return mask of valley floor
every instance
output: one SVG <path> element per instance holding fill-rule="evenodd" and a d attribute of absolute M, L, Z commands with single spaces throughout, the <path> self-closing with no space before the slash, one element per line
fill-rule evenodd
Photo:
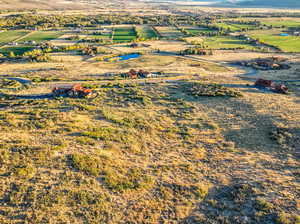
<path fill-rule="evenodd" d="M 299 87 L 300 57 L 296 54 L 285 54 L 292 68 L 288 70 L 279 70 L 250 72 L 245 68 L 232 66 L 228 63 L 238 60 L 270 55 L 228 51 L 215 56 L 178 57 L 173 55 L 149 54 L 124 62 L 101 62 L 74 55 L 56 55 L 59 61 L 46 63 L 1 63 L 0 72 L 1 78 L 14 77 L 31 81 L 24 86 L 7 89 L 1 87 L 2 94 L 0 104 L 0 188 L 0 223 L 222 223 L 299 223 L 300 197 L 299 179 L 300 113 Z M 97 99 L 55 98 L 48 96 L 54 86 L 69 85 L 74 83 L 82 83 L 99 92 Z M 190 87 L 195 83 L 217 83 L 241 93 L 241 97 L 215 96 L 192 96 Z M 285 82 L 292 94 L 282 95 L 254 88 L 253 83 L 258 77 Z M 123 79 L 117 76 L 110 77 L 104 74 L 126 72 L 133 68 L 165 73 L 163 77 L 143 79 Z"/>

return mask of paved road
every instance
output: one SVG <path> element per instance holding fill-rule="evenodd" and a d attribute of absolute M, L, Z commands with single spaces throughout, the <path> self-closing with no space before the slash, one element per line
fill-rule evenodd
<path fill-rule="evenodd" d="M 5 79 L 14 80 L 19 82 L 24 85 L 33 83 L 31 81 L 31 80 L 23 78 L 18 77 L 14 77 L 0 76 L 0 79 Z"/>

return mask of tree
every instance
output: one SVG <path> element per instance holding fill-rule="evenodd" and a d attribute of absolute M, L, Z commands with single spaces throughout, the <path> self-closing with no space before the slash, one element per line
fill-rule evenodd
<path fill-rule="evenodd" d="M 9 58 L 15 58 L 16 56 L 14 52 L 12 51 L 10 51 L 9 54 Z"/>

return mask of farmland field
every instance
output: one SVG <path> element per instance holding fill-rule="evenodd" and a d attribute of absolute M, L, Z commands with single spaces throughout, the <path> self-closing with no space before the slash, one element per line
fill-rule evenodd
<path fill-rule="evenodd" d="M 300 25 L 300 21 L 284 20 L 273 20 L 271 21 L 267 20 L 263 20 L 263 22 L 262 23 L 266 25 L 276 27 L 280 27 L 284 26 L 285 27 L 299 27 Z"/>
<path fill-rule="evenodd" d="M 153 29 L 151 28 L 153 27 L 147 26 L 137 26 L 136 28 L 139 33 L 139 35 L 143 38 L 147 39 L 156 38 L 157 36 L 157 35 Z"/>
<path fill-rule="evenodd" d="M 116 42 L 128 42 L 133 41 L 136 37 L 136 33 L 133 27 L 117 27 L 119 28 L 115 28 L 114 32 L 113 41 Z"/>
<path fill-rule="evenodd" d="M 33 47 L 29 46 L 11 46 L 13 47 L 8 47 L 2 48 L 0 49 L 0 53 L 5 55 L 9 55 L 10 52 L 14 52 L 14 54 L 18 56 L 23 54 L 24 53 L 33 49 Z"/>
<path fill-rule="evenodd" d="M 278 18 L 243 18 L 242 21 L 259 21 L 263 24 L 269 26 L 271 26 L 281 28 L 282 26 L 287 27 L 299 27 L 300 25 L 300 19 L 295 17 L 282 17 Z M 237 19 L 226 19 L 222 20 L 225 24 L 230 23 L 231 20 L 240 21 L 241 19 L 239 18 Z M 241 26 L 238 24 L 232 24 L 230 25 L 237 26 Z M 251 28 L 251 25 L 245 25 L 246 26 L 250 26 Z M 240 25 L 243 26 L 245 26 L 244 25 Z"/>
<path fill-rule="evenodd" d="M 160 34 L 164 37 L 175 38 L 184 36 L 185 35 L 174 27 L 168 26 L 156 26 L 156 28 Z"/>
<path fill-rule="evenodd" d="M 206 33 L 213 32 L 214 30 L 204 27 L 199 27 L 187 26 L 183 26 L 179 28 L 186 30 L 189 34 L 194 35 L 198 35 Z"/>
<path fill-rule="evenodd" d="M 265 31 L 254 31 L 247 33 L 253 38 L 258 39 L 262 42 L 276 47 L 280 49 L 285 52 L 300 52 L 300 37 L 294 36 L 280 36 L 281 30 L 269 30 Z"/>
<path fill-rule="evenodd" d="M 216 26 L 225 30 L 229 30 L 233 32 L 235 31 L 239 31 L 241 29 L 237 27 L 230 24 L 224 23 L 219 23 L 214 25 L 216 25 Z"/>
<path fill-rule="evenodd" d="M 99 35 L 101 34 L 97 35 L 91 34 L 93 35 L 88 35 L 88 37 L 98 39 L 105 39 L 106 40 L 111 38 L 111 34 L 103 34 Z"/>
<path fill-rule="evenodd" d="M 24 38 L 20 39 L 19 42 L 30 41 L 36 41 L 37 43 L 41 43 L 43 42 L 52 40 L 58 38 L 58 37 L 63 35 L 63 32 L 57 31 L 36 31 L 38 32 L 33 32 L 33 33 L 29 35 Z"/>
<path fill-rule="evenodd" d="M 223 23 L 218 23 L 214 25 L 218 26 L 216 27 L 223 28 L 225 30 L 230 30 L 231 32 L 242 31 L 247 29 L 252 30 L 257 28 L 253 25 L 243 24 L 239 24 Z"/>
<path fill-rule="evenodd" d="M 8 43 L 17 39 L 27 34 L 28 32 L 29 31 L 19 30 L 13 30 L 11 31 L 5 31 L 0 33 L 0 44 L 3 44 Z"/>
<path fill-rule="evenodd" d="M 216 37 L 208 38 L 204 40 L 204 45 L 207 45 L 208 48 L 216 49 L 225 48 L 238 48 L 249 49 L 251 50 L 256 48 L 242 40 L 238 39 L 234 37 L 227 37 L 223 36 L 225 37 Z"/>

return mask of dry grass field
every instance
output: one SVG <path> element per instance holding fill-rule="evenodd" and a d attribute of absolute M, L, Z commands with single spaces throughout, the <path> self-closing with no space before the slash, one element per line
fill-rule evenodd
<path fill-rule="evenodd" d="M 290 57 L 292 69 L 285 71 L 259 71 L 255 77 L 243 77 L 243 70 L 212 63 L 249 58 L 249 53 L 224 53 L 224 55 L 206 57 L 207 62 L 180 57 L 159 55 L 144 55 L 139 58 L 121 62 L 99 62 L 79 56 L 63 55 L 52 55 L 55 61 L 47 63 L 1 64 L 0 73 L 33 80 L 32 84 L 24 86 L 0 86 L 2 93 L 0 107 L 0 139 L 1 206 L 0 223 L 282 223 L 299 223 L 299 173 L 300 117 L 299 82 L 287 82 L 293 93 L 286 96 L 253 88 L 251 78 L 261 77 L 284 80 L 299 80 L 300 59 L 294 55 Z M 53 98 L 48 95 L 54 86 L 76 82 L 83 83 L 98 91 L 99 95 L 96 99 Z M 152 72 L 162 71 L 171 77 L 131 80 L 118 78 L 114 80 L 109 79 L 103 74 L 125 72 L 132 68 L 148 70 Z M 204 85 L 218 83 L 224 86 L 224 96 L 193 96 L 192 86 L 199 82 Z M 239 92 L 239 97 L 227 97 L 228 91 Z M 173 48 L 174 43 L 170 42 L 169 49 Z M 251 57 L 267 56 L 258 54 Z M 157 42 L 157 46 L 167 46 Z"/>
<path fill-rule="evenodd" d="M 256 49 L 221 50 L 227 42 L 213 50 L 199 45 L 208 39 L 213 40 L 218 37 L 204 36 L 190 37 L 166 22 L 168 13 L 176 12 L 179 19 L 191 12 L 220 13 L 237 12 L 241 9 L 206 8 L 193 1 L 193 7 L 187 7 L 182 1 L 172 4 L 173 10 L 168 10 L 167 3 L 159 3 L 163 7 L 155 8 L 158 3 L 153 2 L 146 7 L 142 1 L 106 1 L 102 5 L 97 1 L 76 1 L 73 5 L 55 1 L 37 6 L 46 9 L 37 13 L 45 17 L 49 13 L 82 16 L 99 12 L 104 14 L 149 15 L 161 14 L 164 22 L 154 25 L 163 37 L 157 39 L 149 35 L 152 24 L 132 26 L 132 24 L 97 25 L 56 28 L 62 34 L 48 39 L 50 44 L 39 56 L 47 56 L 47 62 L 30 62 L 29 57 L 0 56 L 0 223 L 7 224 L 117 224 L 300 224 L 300 54 L 265 52 Z M 253 68 L 238 66 L 237 62 L 274 56 L 286 58 L 290 69 L 278 70 L 257 70 Z M 55 87 L 69 87 L 77 83 L 98 93 L 96 98 L 54 96 L 51 91 Z M 288 94 L 279 94 L 263 88 L 257 88 L 253 83 L 260 78 L 269 79 L 286 85 L 289 90 Z M 116 42 L 87 41 L 80 38 L 102 36 L 103 28 L 114 31 L 110 38 Z M 130 69 L 148 71 L 150 76 L 129 78 Z M 182 52 L 194 48 L 212 52 L 207 55 L 182 54 Z M 33 1 L 14 1 L 21 8 L 29 8 Z M 137 32 L 149 33 L 146 41 L 136 40 Z M 0 0 L 0 9 L 10 9 L 6 0 Z M 136 52 L 137 57 L 126 60 L 117 59 Z M 197 25 L 181 25 L 195 32 Z M 67 10 L 82 6 L 86 11 Z M 263 9 L 266 13 L 277 9 Z M 8 45 L 14 38 L 3 42 Z M 66 11 L 47 11 L 55 9 Z"/>

